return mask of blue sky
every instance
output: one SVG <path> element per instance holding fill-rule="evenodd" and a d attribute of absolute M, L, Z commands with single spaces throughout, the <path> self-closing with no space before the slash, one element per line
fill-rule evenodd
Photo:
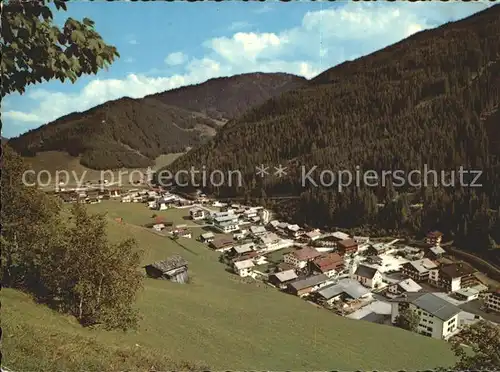
<path fill-rule="evenodd" d="M 324 70 L 348 59 L 355 59 L 405 38 L 418 31 L 435 27 L 447 22 L 460 19 L 491 6 L 492 2 L 461 3 L 457 2 L 408 3 L 398 2 L 375 3 L 361 2 L 215 2 L 82 2 L 68 3 L 68 12 L 56 12 L 56 23 L 62 23 L 68 16 L 80 20 L 87 16 L 95 21 L 97 30 L 106 42 L 116 46 L 121 56 L 107 71 L 100 71 L 96 76 L 87 76 L 73 84 L 56 81 L 30 86 L 24 95 L 10 94 L 2 103 L 2 136 L 12 137 L 72 112 L 85 110 L 109 100 L 126 96 L 137 98 L 185 85 L 202 82 L 210 78 L 248 72 L 288 72 L 311 78 Z"/>

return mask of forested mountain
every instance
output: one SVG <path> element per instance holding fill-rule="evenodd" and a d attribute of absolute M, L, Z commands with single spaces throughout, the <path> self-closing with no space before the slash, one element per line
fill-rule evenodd
<path fill-rule="evenodd" d="M 209 143 L 194 149 L 169 167 L 173 171 L 203 164 L 210 170 L 240 170 L 246 179 L 243 186 L 208 187 L 208 191 L 226 197 L 259 198 L 299 222 L 324 227 L 332 226 L 359 227 L 383 233 L 409 230 L 422 233 L 432 229 L 439 229 L 458 243 L 471 249 L 483 249 L 485 254 L 498 261 L 500 254 L 496 241 L 500 243 L 500 131 L 499 122 L 500 86 L 500 6 L 493 7 L 466 19 L 416 34 L 398 43 L 372 54 L 325 71 L 304 87 L 271 99 L 227 124 Z M 355 178 L 358 165 L 361 177 L 364 171 L 375 170 L 380 178 L 383 170 L 402 170 L 406 176 L 412 170 L 422 170 L 425 164 L 432 170 L 449 172 L 462 166 L 466 169 L 481 170 L 480 187 L 452 187 L 416 187 L 397 184 L 388 177 L 386 184 L 351 186 L 339 192 L 337 182 L 328 187 L 315 186 L 309 182 L 302 186 L 302 165 L 306 171 L 315 166 L 319 167 L 312 177 L 318 182 L 320 170 L 350 170 Z M 268 165 L 271 173 L 280 164 L 288 167 L 286 177 L 260 177 L 255 175 L 255 166 Z M 279 204 L 270 197 L 290 194 L 300 198 Z"/>
<path fill-rule="evenodd" d="M 252 106 L 260 104 L 273 97 L 302 85 L 307 81 L 305 78 L 290 74 L 280 73 L 254 73 L 220 78 L 211 79 L 204 83 L 178 88 L 151 96 L 162 102 L 189 110 L 203 113 L 212 118 L 224 120 L 238 117 Z"/>
<path fill-rule="evenodd" d="M 182 152 L 187 148 L 203 143 L 210 137 L 229 119 L 234 118 L 253 105 L 260 104 L 269 98 L 298 87 L 305 83 L 306 79 L 290 74 L 275 74 L 253 73 L 224 78 L 213 79 L 201 84 L 180 88 L 140 99 L 123 98 L 100 105 L 82 113 L 73 113 L 10 140 L 9 144 L 18 152 L 24 156 L 34 156 L 37 152 L 50 151 L 64 151 L 74 156 L 81 156 L 81 164 L 94 169 L 106 169 L 144 167 L 151 165 L 156 156 L 167 153 Z"/>

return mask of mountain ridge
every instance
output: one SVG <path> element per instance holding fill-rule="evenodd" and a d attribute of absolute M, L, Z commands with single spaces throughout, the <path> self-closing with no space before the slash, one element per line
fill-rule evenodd
<path fill-rule="evenodd" d="M 296 88 L 307 82 L 305 78 L 289 74 L 277 73 L 251 73 L 222 78 L 211 79 L 203 83 L 187 86 L 137 99 L 125 97 L 103 103 L 83 112 L 71 113 L 9 140 L 9 145 L 23 156 L 33 158 L 37 152 L 56 151 L 66 152 L 73 156 L 79 156 L 81 165 L 94 169 L 139 168 L 150 166 L 156 157 L 163 154 L 184 152 L 188 148 L 198 145 L 204 142 L 229 120 L 243 112 L 249 107 L 262 102 L 271 97 Z M 234 100 L 240 100 L 240 105 L 233 105 Z"/>

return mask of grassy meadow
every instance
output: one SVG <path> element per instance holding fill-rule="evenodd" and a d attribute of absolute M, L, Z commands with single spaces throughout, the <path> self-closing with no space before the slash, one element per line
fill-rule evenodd
<path fill-rule="evenodd" d="M 329 369 L 352 370 L 364 369 L 395 370 L 420 370 L 453 364 L 454 358 L 447 343 L 390 327 L 339 317 L 326 310 L 317 308 L 295 297 L 281 293 L 266 285 L 241 279 L 225 271 L 225 266 L 217 261 L 218 254 L 209 250 L 205 245 L 194 240 L 202 230 L 194 231 L 193 239 L 180 238 L 177 242 L 137 226 L 151 221 L 152 212 L 142 204 L 109 202 L 89 206 L 90 212 L 109 210 L 109 237 L 113 240 L 134 236 L 144 252 L 143 264 L 163 259 L 177 252 L 188 260 L 192 283 L 184 285 L 146 278 L 145 285 L 137 301 L 142 317 L 138 330 L 124 333 L 84 329 L 70 317 L 58 314 L 43 306 L 35 304 L 24 294 L 8 289 L 2 290 L 2 313 L 4 366 L 16 371 L 88 370 L 93 371 L 128 369 L 146 372 L 153 364 L 158 368 L 168 369 L 172 361 L 188 361 L 207 366 L 213 370 L 325 370 Z M 187 209 L 154 212 L 175 223 L 186 223 L 183 217 L 189 213 Z M 115 217 L 123 217 L 123 223 L 116 222 Z"/>

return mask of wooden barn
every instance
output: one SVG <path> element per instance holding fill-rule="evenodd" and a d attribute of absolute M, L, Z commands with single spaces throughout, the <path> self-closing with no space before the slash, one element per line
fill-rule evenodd
<path fill-rule="evenodd" d="M 173 282 L 182 283 L 186 283 L 188 280 L 188 274 L 187 261 L 179 255 L 175 255 L 165 260 L 153 263 L 144 267 L 148 276 L 152 278 L 169 280 Z"/>

